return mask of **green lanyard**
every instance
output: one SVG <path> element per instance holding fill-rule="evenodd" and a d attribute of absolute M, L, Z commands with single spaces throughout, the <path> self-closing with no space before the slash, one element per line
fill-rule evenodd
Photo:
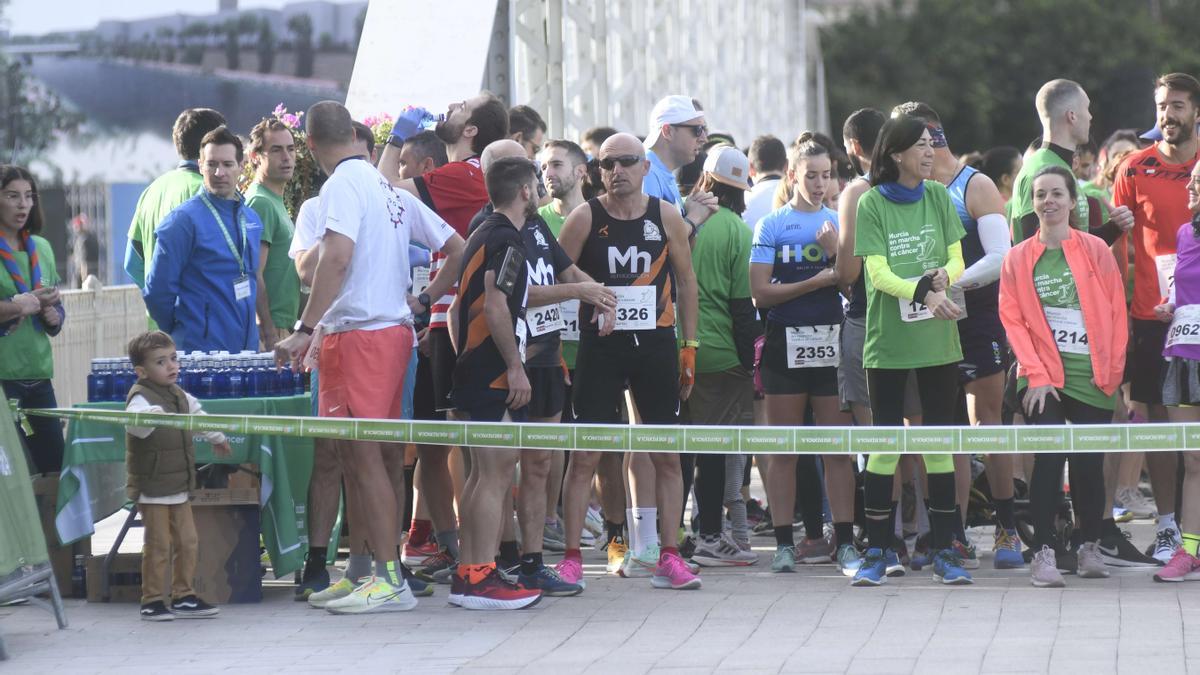
<path fill-rule="evenodd" d="M 216 221 L 228 247 L 244 276 L 248 276 L 248 272 L 245 266 L 245 258 L 248 258 L 248 246 L 247 227 L 244 212 L 235 207 L 240 234 L 242 239 L 243 251 L 238 251 L 219 213 L 209 199 L 205 191 L 201 191 L 200 195 L 202 200 L 210 211 Z"/>

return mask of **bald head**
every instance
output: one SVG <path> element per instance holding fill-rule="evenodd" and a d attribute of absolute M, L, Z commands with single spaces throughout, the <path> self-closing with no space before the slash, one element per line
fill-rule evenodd
<path fill-rule="evenodd" d="M 487 145 L 481 154 L 480 159 L 481 169 L 486 173 L 490 165 L 497 160 L 506 157 L 526 157 L 527 155 L 525 148 L 515 140 L 509 139 L 502 139 L 491 143 Z"/>
<path fill-rule="evenodd" d="M 629 155 L 633 154 L 640 155 L 644 153 L 644 147 L 637 137 L 629 133 L 621 132 L 608 137 L 602 144 L 599 152 L 597 156 L 602 158 L 608 155 Z"/>
<path fill-rule="evenodd" d="M 1081 106 L 1085 106 L 1086 95 L 1082 87 L 1076 82 L 1065 79 L 1055 79 L 1044 84 L 1039 90 L 1036 96 L 1035 103 L 1038 114 L 1044 121 L 1058 118 L 1068 111 L 1077 111 Z"/>

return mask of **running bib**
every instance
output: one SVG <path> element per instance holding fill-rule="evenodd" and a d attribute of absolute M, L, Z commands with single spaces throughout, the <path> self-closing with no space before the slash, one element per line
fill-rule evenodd
<path fill-rule="evenodd" d="M 1167 335 L 1166 344 L 1168 348 L 1178 345 L 1200 345 L 1200 305 L 1192 304 L 1177 307 Z"/>
<path fill-rule="evenodd" d="M 1065 353 L 1086 355 L 1090 353 L 1088 337 L 1084 323 L 1081 310 L 1076 309 L 1049 307 L 1044 307 L 1044 313 L 1059 351 Z"/>
<path fill-rule="evenodd" d="M 839 344 L 840 325 L 822 325 L 818 326 L 786 327 L 787 364 L 789 368 L 837 367 L 840 362 Z"/>
<path fill-rule="evenodd" d="M 1160 297 L 1165 298 L 1169 297 L 1170 288 L 1173 288 L 1177 258 L 1177 254 L 1167 254 L 1154 257 L 1157 270 L 1160 293 Z"/>
<path fill-rule="evenodd" d="M 526 314 L 530 337 L 536 337 L 556 331 L 562 330 L 565 326 L 561 313 L 561 306 L 557 304 L 528 308 Z"/>
<path fill-rule="evenodd" d="M 412 268 L 412 295 L 418 296 L 426 290 L 430 284 L 430 268 L 426 265 Z"/>
<path fill-rule="evenodd" d="M 909 299 L 897 298 L 899 304 L 900 316 L 903 322 L 915 322 L 935 318 L 933 313 L 925 304 Z M 947 297 L 963 312 L 959 320 L 966 318 L 965 290 L 952 285 L 948 288 Z M 906 280 L 913 282 L 919 281 L 921 277 L 917 277 Z"/>
<path fill-rule="evenodd" d="M 656 300 L 654 286 L 615 286 L 609 287 L 615 294 L 617 299 L 615 330 L 650 330 L 655 328 Z"/>
<path fill-rule="evenodd" d="M 575 299 L 566 301 L 560 304 L 561 315 L 564 326 L 560 338 L 569 341 L 578 341 L 580 333 L 579 328 L 579 300 Z"/>

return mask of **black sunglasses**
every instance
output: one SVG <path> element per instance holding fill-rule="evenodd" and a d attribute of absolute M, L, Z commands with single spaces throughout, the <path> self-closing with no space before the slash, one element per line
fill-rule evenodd
<path fill-rule="evenodd" d="M 700 124 L 696 125 L 686 124 L 672 124 L 673 127 L 680 127 L 690 129 L 697 138 L 704 136 L 708 131 L 708 126 Z"/>
<path fill-rule="evenodd" d="M 644 160 L 641 155 L 622 155 L 620 156 L 611 156 L 602 158 L 598 161 L 602 170 L 611 171 L 618 163 L 623 167 L 631 167 Z"/>

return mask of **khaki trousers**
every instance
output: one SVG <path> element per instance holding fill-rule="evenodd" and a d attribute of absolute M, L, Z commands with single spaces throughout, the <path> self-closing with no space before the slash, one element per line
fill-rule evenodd
<path fill-rule="evenodd" d="M 190 502 L 176 505 L 150 504 L 137 504 L 144 525 L 144 542 L 142 564 L 142 605 L 162 599 L 167 605 L 173 599 L 180 599 L 194 594 L 193 581 L 195 573 L 198 549 L 198 542 Z M 171 596 L 164 596 L 164 580 L 167 569 L 171 570 Z"/>

